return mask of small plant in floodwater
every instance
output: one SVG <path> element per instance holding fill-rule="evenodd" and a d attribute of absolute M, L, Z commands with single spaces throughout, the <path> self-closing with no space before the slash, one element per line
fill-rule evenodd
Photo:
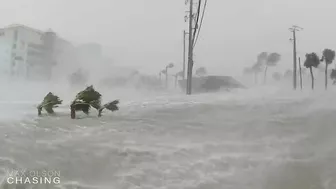
<path fill-rule="evenodd" d="M 92 84 L 91 86 L 86 87 L 86 89 L 78 93 L 73 101 L 70 106 L 71 113 L 71 117 L 73 120 L 76 116 L 76 111 L 82 111 L 86 114 L 89 114 L 89 111 L 91 107 L 95 108 L 98 112 L 98 116 L 100 117 L 103 110 L 106 109 L 113 111 L 119 110 L 118 106 L 119 100 L 115 100 L 106 104 L 102 105 L 101 104 L 101 94 L 93 88 Z"/>
<path fill-rule="evenodd" d="M 41 115 L 42 113 L 42 109 L 44 109 L 46 110 L 48 114 L 53 114 L 54 112 L 53 108 L 59 107 L 56 105 L 62 104 L 62 100 L 57 96 L 50 92 L 44 97 L 44 98 L 42 102 L 38 105 L 37 110 L 38 108 L 38 115 Z"/>

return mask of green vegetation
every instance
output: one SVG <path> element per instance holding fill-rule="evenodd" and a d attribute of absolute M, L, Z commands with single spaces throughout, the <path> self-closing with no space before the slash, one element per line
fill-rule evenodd
<path fill-rule="evenodd" d="M 42 109 L 44 109 L 46 110 L 48 114 L 53 114 L 54 112 L 53 108 L 59 107 L 56 105 L 58 105 L 62 104 L 62 100 L 57 96 L 50 92 L 44 97 L 44 98 L 42 102 L 38 105 L 37 110 L 38 108 L 38 115 L 40 116 L 42 113 Z"/>
<path fill-rule="evenodd" d="M 321 61 L 323 62 L 324 60 L 326 65 L 325 70 L 325 89 L 327 89 L 328 83 L 328 65 L 332 63 L 334 61 L 335 57 L 335 51 L 334 51 L 330 49 L 324 49 L 322 59 Z"/>
<path fill-rule="evenodd" d="M 92 85 L 87 87 L 86 88 L 86 89 L 78 93 L 73 101 L 70 106 L 71 112 L 71 117 L 73 120 L 76 116 L 76 111 L 82 111 L 86 114 L 89 114 L 89 111 L 91 107 L 92 107 L 98 111 L 98 116 L 100 117 L 103 110 L 107 109 L 111 111 L 115 111 L 119 110 L 118 105 L 120 100 L 116 100 L 103 105 L 101 105 L 101 99 L 102 95 L 97 91 L 94 89 Z"/>
<path fill-rule="evenodd" d="M 305 67 L 310 69 L 311 76 L 312 82 L 312 89 L 314 89 L 314 77 L 312 69 L 313 67 L 316 68 L 317 68 L 320 63 L 320 60 L 317 54 L 315 53 L 309 53 L 311 54 L 306 54 L 306 61 L 305 59 L 304 65 Z"/>

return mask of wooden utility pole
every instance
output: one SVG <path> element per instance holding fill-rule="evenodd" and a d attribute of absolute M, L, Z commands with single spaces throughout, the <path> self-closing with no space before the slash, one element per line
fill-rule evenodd
<path fill-rule="evenodd" d="M 303 29 L 298 26 L 294 26 L 296 25 L 292 26 L 293 27 L 289 29 L 293 34 L 293 38 L 291 39 L 293 42 L 293 87 L 295 91 L 297 87 L 297 75 L 296 77 L 297 71 L 297 60 L 296 43 L 296 31 L 299 31 Z"/>
<path fill-rule="evenodd" d="M 186 58 L 185 56 L 186 52 L 186 35 L 188 34 L 184 29 L 183 34 L 183 73 L 182 78 L 184 81 L 185 77 L 186 62 L 186 60 L 185 62 Z"/>
<path fill-rule="evenodd" d="M 302 72 L 301 65 L 300 56 L 299 59 L 299 66 L 300 80 L 300 87 L 302 91 Z"/>
<path fill-rule="evenodd" d="M 188 61 L 187 78 L 187 92 L 186 90 L 187 95 L 189 95 L 191 94 L 192 86 L 192 75 L 193 57 L 193 21 L 193 0 L 189 0 L 190 2 L 189 19 L 189 40 L 188 57 Z"/>

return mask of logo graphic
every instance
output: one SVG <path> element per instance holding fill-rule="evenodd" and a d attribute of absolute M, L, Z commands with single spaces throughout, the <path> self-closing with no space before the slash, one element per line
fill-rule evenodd
<path fill-rule="evenodd" d="M 7 169 L 5 173 L 5 183 L 9 185 L 22 185 L 20 184 L 29 185 L 37 185 L 41 184 L 46 185 L 46 184 L 55 185 L 59 185 L 61 180 L 60 178 L 61 176 L 60 171 L 50 170 L 38 170 L 18 169 Z"/>

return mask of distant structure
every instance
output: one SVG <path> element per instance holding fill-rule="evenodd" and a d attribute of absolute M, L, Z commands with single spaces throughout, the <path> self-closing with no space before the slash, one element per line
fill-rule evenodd
<path fill-rule="evenodd" d="M 66 51 L 73 48 L 71 43 L 57 36 L 56 33 L 51 30 L 45 32 L 22 25 L 11 25 L 4 28 L 0 28 L 0 74 L 4 74 L 20 78 L 28 78 L 50 79 L 52 74 L 52 69 L 58 62 L 58 58 Z"/>

